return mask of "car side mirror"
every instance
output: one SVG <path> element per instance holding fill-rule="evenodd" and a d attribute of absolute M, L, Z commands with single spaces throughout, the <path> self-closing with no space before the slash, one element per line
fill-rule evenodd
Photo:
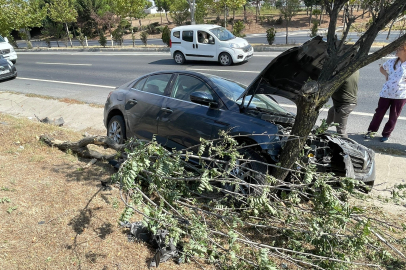
<path fill-rule="evenodd" d="M 8 44 L 9 42 L 9 41 L 7 37 L 4 37 L 4 39 Z"/>
<path fill-rule="evenodd" d="M 211 108 L 218 108 L 219 106 L 218 102 L 215 101 L 211 95 L 203 92 L 198 92 L 198 91 L 190 94 L 190 100 L 195 103 L 208 106 Z"/>

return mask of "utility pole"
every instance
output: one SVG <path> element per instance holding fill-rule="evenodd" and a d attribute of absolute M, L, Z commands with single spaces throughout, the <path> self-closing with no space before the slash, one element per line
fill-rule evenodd
<path fill-rule="evenodd" d="M 192 1 L 194 2 L 190 5 L 191 13 L 191 24 L 193 25 L 197 24 L 195 22 L 195 0 Z M 190 4 L 190 1 L 189 2 Z"/>
<path fill-rule="evenodd" d="M 224 23 L 224 27 L 227 28 L 227 18 L 226 13 L 227 13 L 226 9 L 226 5 L 225 3 L 224 16 L 224 21 L 225 19 Z"/>

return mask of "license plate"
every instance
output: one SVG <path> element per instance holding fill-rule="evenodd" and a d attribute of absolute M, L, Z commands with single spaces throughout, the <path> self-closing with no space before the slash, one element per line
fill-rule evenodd
<path fill-rule="evenodd" d="M 0 75 L 6 74 L 10 72 L 9 70 L 3 70 L 5 71 L 0 71 Z"/>

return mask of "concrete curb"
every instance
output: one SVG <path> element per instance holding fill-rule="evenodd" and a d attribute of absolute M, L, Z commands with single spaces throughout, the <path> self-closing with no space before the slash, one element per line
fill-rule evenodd
<path fill-rule="evenodd" d="M 117 47 L 111 48 L 108 47 L 104 48 L 97 47 L 79 48 L 46 48 L 24 49 L 15 49 L 16 52 L 51 52 L 55 51 L 58 52 L 73 52 L 71 51 L 78 52 L 169 52 L 171 48 L 162 46 L 163 47 L 135 47 L 125 48 L 127 47 L 115 48 Z M 253 45 L 254 52 L 283 52 L 291 48 L 296 47 L 294 46 L 258 45 Z M 383 47 L 380 46 L 371 47 L 370 52 L 375 52 Z"/>

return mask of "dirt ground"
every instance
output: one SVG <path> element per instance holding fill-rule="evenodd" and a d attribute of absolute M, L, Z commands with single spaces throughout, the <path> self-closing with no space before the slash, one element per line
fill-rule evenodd
<path fill-rule="evenodd" d="M 105 162 L 96 162 L 93 166 L 86 167 L 90 160 L 82 159 L 47 146 L 38 140 L 38 135 L 47 134 L 62 140 L 77 140 L 82 137 L 81 133 L 66 129 L 0 114 L 0 136 L 2 140 L 0 147 L 0 269 L 146 269 L 154 251 L 151 247 L 144 243 L 129 242 L 127 238 L 128 230 L 118 226 L 118 219 L 124 206 L 119 197 L 119 190 L 113 186 L 104 189 L 100 181 L 108 181 L 114 172 L 113 168 Z M 185 265 L 176 265 L 173 261 L 160 265 L 160 269 L 185 269 Z M 189 263 L 186 269 L 198 269 L 197 264 Z M 134 216 L 134 221 L 142 219 L 138 216 Z"/>

